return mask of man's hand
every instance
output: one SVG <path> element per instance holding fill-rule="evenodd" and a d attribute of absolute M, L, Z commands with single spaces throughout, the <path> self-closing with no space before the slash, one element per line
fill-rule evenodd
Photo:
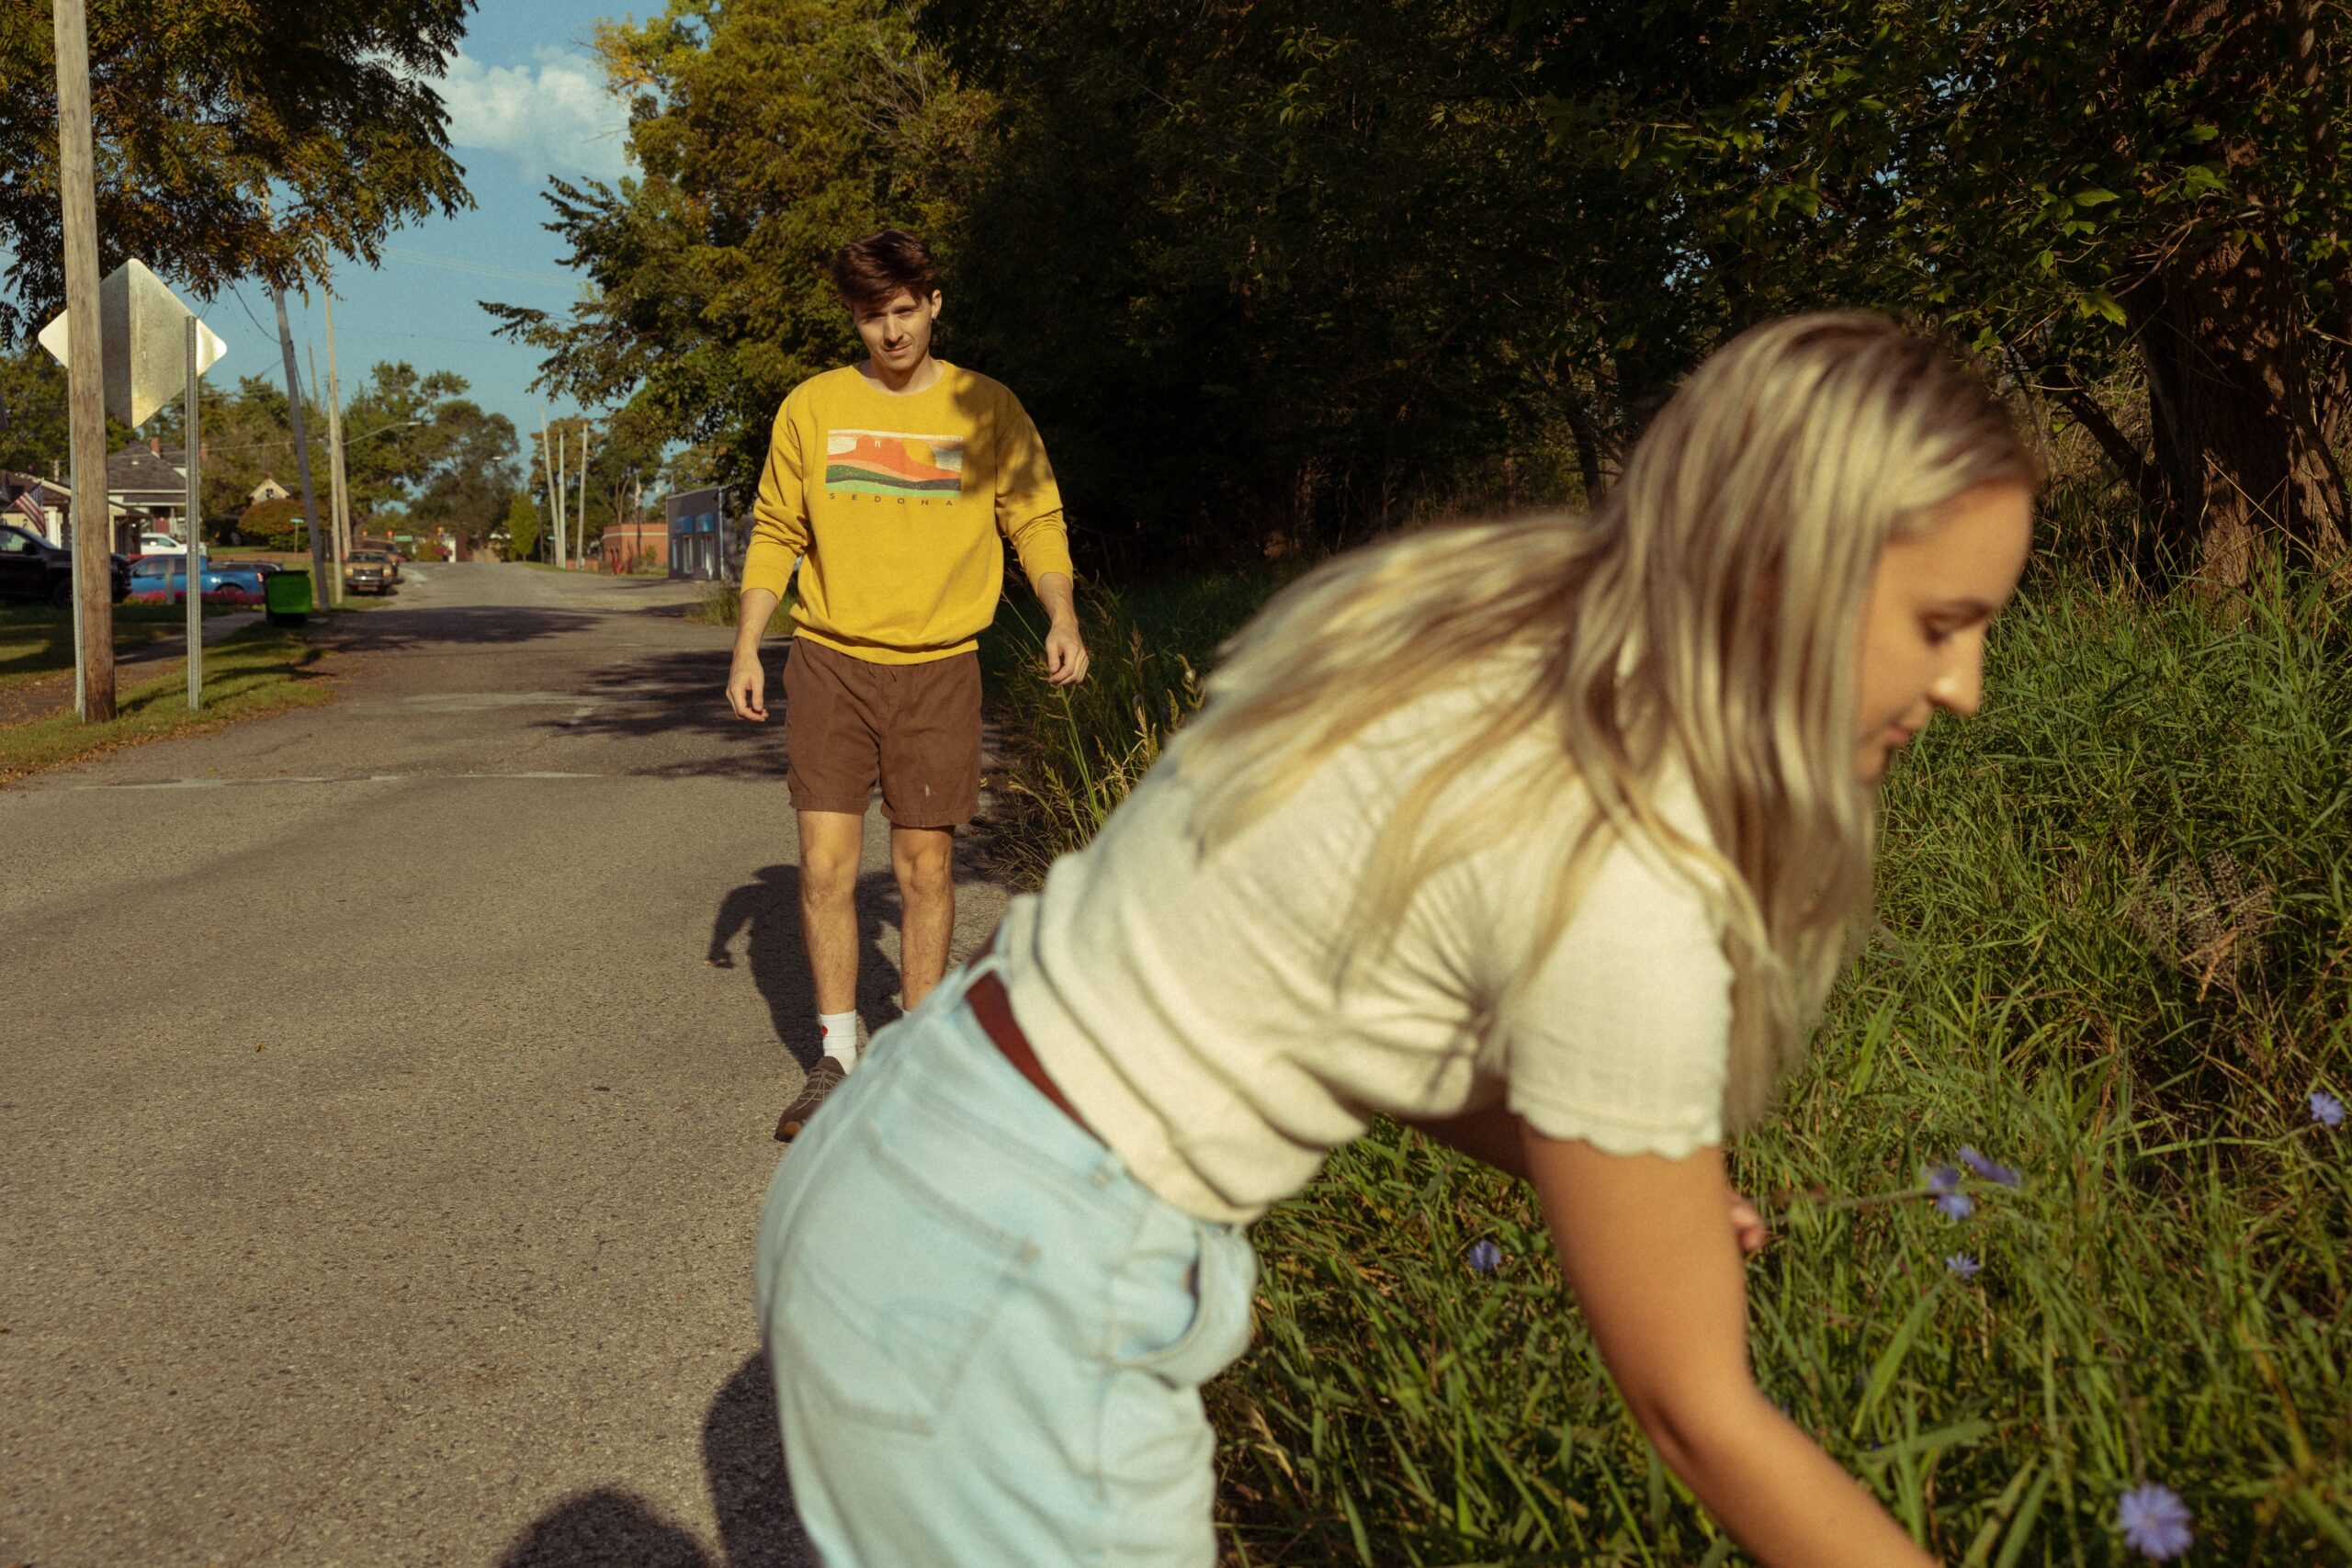
<path fill-rule="evenodd" d="M 764 671 L 759 655 L 760 641 L 780 602 L 780 595 L 765 588 L 744 588 L 740 594 L 737 633 L 726 691 L 730 706 L 738 718 L 763 723 L 768 716 L 764 703 Z"/>
<path fill-rule="evenodd" d="M 1082 681 L 1091 661 L 1075 619 L 1067 620 L 1057 619 L 1049 626 L 1045 641 L 1046 679 L 1053 686 L 1071 686 Z"/>
<path fill-rule="evenodd" d="M 732 662 L 727 686 L 727 696 L 737 717 L 756 722 L 764 722 L 768 716 L 764 705 L 764 671 L 755 648 L 748 650 L 738 649 Z"/>
<path fill-rule="evenodd" d="M 1057 572 L 1045 574 L 1035 586 L 1049 615 L 1049 627 L 1045 639 L 1046 674 L 1049 684 L 1058 687 L 1073 686 L 1083 679 L 1090 662 L 1079 627 L 1074 601 L 1074 587 L 1069 576 Z"/>

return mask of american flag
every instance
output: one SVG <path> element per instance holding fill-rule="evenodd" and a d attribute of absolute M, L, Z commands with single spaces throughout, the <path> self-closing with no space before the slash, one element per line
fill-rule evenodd
<path fill-rule="evenodd" d="M 14 501 L 14 507 L 22 513 L 38 527 L 45 528 L 47 521 L 44 512 L 32 491 L 20 491 Z"/>

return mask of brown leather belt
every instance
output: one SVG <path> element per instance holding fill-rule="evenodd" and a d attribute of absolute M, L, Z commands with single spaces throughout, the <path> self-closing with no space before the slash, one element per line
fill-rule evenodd
<path fill-rule="evenodd" d="M 967 989 L 964 999 L 985 1032 L 1004 1056 L 1046 1098 L 1090 1136 L 1096 1136 L 1048 1075 L 1013 1017 L 1006 987 L 993 970 L 979 976 Z M 984 957 L 994 948 L 993 936 L 978 955 Z"/>

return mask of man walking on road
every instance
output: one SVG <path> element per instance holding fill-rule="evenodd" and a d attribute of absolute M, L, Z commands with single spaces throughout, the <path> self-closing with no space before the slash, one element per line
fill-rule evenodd
<path fill-rule="evenodd" d="M 832 257 L 832 278 L 869 357 L 804 381 L 786 398 L 775 419 L 745 563 L 728 699 L 741 718 L 767 719 L 759 644 L 797 564 L 801 571 L 784 682 L 787 779 L 801 845 L 799 897 L 823 1053 L 775 1129 L 788 1142 L 857 1063 L 858 931 L 854 899 L 868 797 L 879 779 L 900 899 L 902 1004 L 911 1010 L 944 975 L 954 919 L 953 836 L 977 809 L 982 750 L 977 635 L 994 619 L 1008 538 L 1050 620 L 1045 649 L 1049 682 L 1065 686 L 1082 680 L 1089 660 L 1075 620 L 1071 563 L 1058 492 L 1039 436 L 1018 400 L 999 382 L 931 356 L 931 339 L 943 300 L 927 243 L 892 229 L 849 243 Z"/>

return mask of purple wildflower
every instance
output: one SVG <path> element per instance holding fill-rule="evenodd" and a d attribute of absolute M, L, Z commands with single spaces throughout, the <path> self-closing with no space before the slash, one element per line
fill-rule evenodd
<path fill-rule="evenodd" d="M 2174 1492 L 2159 1484 L 2144 1483 L 2122 1495 L 2118 1506 L 2117 1523 L 2129 1547 L 2153 1561 L 2165 1561 L 2186 1554 L 2193 1542 L 2189 1509 Z"/>
<path fill-rule="evenodd" d="M 2019 1173 L 2012 1168 L 1988 1158 L 1972 1146 L 1963 1145 L 1957 1153 L 1956 1159 L 1979 1179 L 2002 1187 L 2016 1188 L 2020 1184 Z"/>
<path fill-rule="evenodd" d="M 1963 1280 L 1973 1279 L 1982 1271 L 1982 1264 L 1969 1254 L 1956 1253 L 1946 1256 L 1943 1260 L 1948 1269 Z"/>
<path fill-rule="evenodd" d="M 1923 1169 L 1922 1183 L 1931 1194 L 1939 1196 L 1953 1193 L 1959 1190 L 1962 1176 L 1956 1168 L 1938 1162 L 1929 1164 Z"/>
<path fill-rule="evenodd" d="M 1956 1222 L 1966 1220 L 1972 1216 L 1975 1208 L 1974 1201 L 1964 1193 L 1948 1192 L 1937 1197 L 1934 1201 L 1936 1207 L 1947 1219 Z"/>
<path fill-rule="evenodd" d="M 2312 1117 L 2314 1122 L 2330 1129 L 2340 1127 L 2345 1121 L 2346 1111 L 2343 1101 L 2334 1095 L 2322 1091 L 2314 1091 L 2308 1097 Z"/>
<path fill-rule="evenodd" d="M 1475 1272 L 1481 1274 L 1491 1274 L 1500 1266 L 1503 1255 L 1498 1246 L 1490 1240 L 1481 1239 L 1468 1247 L 1465 1259 L 1469 1268 Z"/>

